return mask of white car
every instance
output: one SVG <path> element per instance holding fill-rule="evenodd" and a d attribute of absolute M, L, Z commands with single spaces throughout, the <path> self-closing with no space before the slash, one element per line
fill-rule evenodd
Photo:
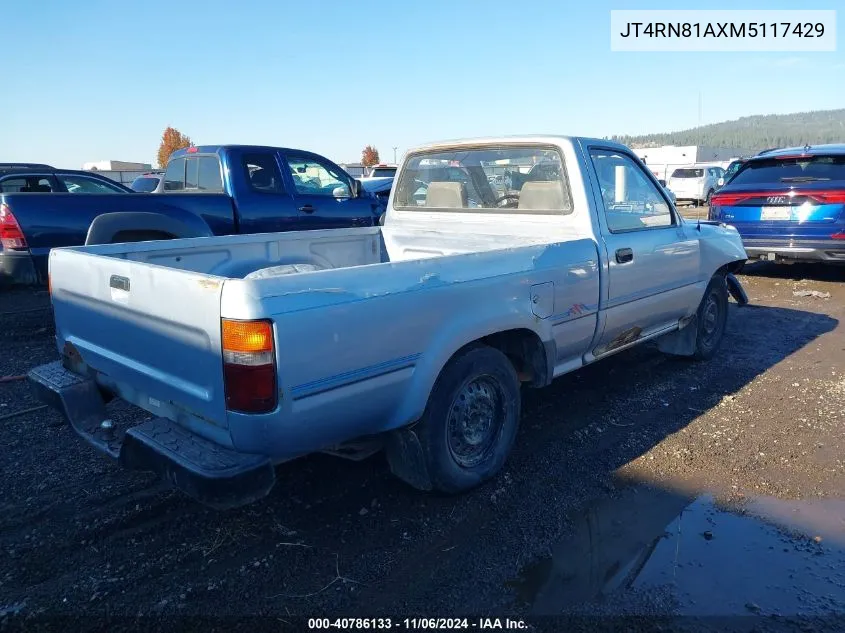
<path fill-rule="evenodd" d="M 718 181 L 724 174 L 724 169 L 718 166 L 698 165 L 692 165 L 688 167 L 680 167 L 673 170 L 667 181 L 667 186 L 675 195 L 678 202 L 688 202 L 694 205 L 709 204 L 710 196 L 719 188 Z"/>

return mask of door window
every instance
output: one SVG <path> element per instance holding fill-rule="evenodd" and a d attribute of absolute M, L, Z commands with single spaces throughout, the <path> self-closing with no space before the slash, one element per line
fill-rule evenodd
<path fill-rule="evenodd" d="M 300 157 L 292 155 L 286 157 L 286 163 L 290 170 L 297 194 L 304 195 L 315 195 L 331 197 L 351 197 L 351 188 L 347 177 L 326 163 L 307 157 Z"/>
<path fill-rule="evenodd" d="M 53 188 L 48 177 L 36 176 L 28 176 L 24 177 L 12 177 L 0 181 L 0 192 L 5 193 L 34 192 L 52 192 Z"/>
<path fill-rule="evenodd" d="M 655 184 L 646 175 L 630 156 L 616 151 L 593 148 L 589 151 L 597 174 L 609 230 L 613 233 L 628 231 L 669 227 L 674 224 L 670 206 Z"/>
<path fill-rule="evenodd" d="M 278 165 L 274 153 L 251 153 L 242 155 L 242 164 L 246 178 L 253 190 L 265 193 L 284 193 L 285 191 Z"/>

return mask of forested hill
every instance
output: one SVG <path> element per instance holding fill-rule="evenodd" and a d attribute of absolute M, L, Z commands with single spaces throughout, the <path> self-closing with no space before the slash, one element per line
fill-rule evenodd
<path fill-rule="evenodd" d="M 822 143 L 845 142 L 845 109 L 839 109 L 779 115 L 756 115 L 675 132 L 650 134 L 635 136 L 625 135 L 612 138 L 632 147 L 651 147 L 665 145 L 698 145 L 716 147 L 734 147 L 754 149 Z"/>

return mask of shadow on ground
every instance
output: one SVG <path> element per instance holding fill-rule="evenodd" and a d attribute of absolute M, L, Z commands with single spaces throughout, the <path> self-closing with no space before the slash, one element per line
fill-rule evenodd
<path fill-rule="evenodd" d="M 628 351 L 560 379 L 549 389 L 526 392 L 521 432 L 505 472 L 494 481 L 458 498 L 418 494 L 390 476 L 381 457 L 358 463 L 317 455 L 279 466 L 277 486 L 267 498 L 248 507 L 223 513 L 206 510 L 144 474 L 126 473 L 94 454 L 66 428 L 48 429 L 43 416 L 26 416 L 0 429 L 6 465 L 1 484 L 7 494 L 0 508 L 0 568 L 8 570 L 0 585 L 0 603 L 25 603 L 29 612 L 42 609 L 80 615 L 105 609 L 117 614 L 358 614 L 415 614 L 428 616 L 509 612 L 514 609 L 514 588 L 505 585 L 527 565 L 546 554 L 560 536 L 573 532 L 573 514 L 586 502 L 615 490 L 614 472 L 809 343 L 837 327 L 836 319 L 806 311 L 763 307 L 733 307 L 721 354 L 707 364 L 669 358 L 649 347 Z"/>

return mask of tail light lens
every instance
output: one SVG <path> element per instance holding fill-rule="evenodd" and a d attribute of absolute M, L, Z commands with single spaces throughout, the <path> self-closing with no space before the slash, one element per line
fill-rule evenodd
<path fill-rule="evenodd" d="M 227 410 L 246 413 L 266 413 L 275 409 L 277 403 L 276 373 L 272 322 L 265 320 L 242 321 L 222 319 L 222 337 L 224 380 Z"/>
<path fill-rule="evenodd" d="M 844 240 L 845 240 L 845 232 L 839 232 L 831 235 L 831 239 Z"/>
<path fill-rule="evenodd" d="M 4 203 L 0 205 L 0 244 L 6 249 L 24 249 L 28 247 L 22 231 L 17 221 L 8 205 Z"/>
<path fill-rule="evenodd" d="M 744 201 L 772 196 L 802 197 L 812 201 L 818 204 L 845 204 L 845 190 L 837 189 L 832 190 L 794 190 L 787 192 L 777 192 L 767 191 L 728 193 L 716 193 L 711 196 L 711 206 L 732 206 Z"/>

